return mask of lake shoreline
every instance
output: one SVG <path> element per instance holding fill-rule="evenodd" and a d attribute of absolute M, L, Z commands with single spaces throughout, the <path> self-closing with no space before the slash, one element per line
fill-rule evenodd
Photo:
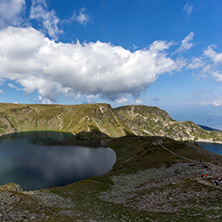
<path fill-rule="evenodd" d="M 217 141 L 205 140 L 190 140 L 192 141 L 187 141 L 189 142 L 196 143 L 194 142 L 208 143 L 218 144 L 222 144 L 222 142 L 221 141 Z"/>

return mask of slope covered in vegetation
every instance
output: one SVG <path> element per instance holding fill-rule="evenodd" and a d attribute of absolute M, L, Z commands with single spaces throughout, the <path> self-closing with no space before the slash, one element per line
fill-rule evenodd
<path fill-rule="evenodd" d="M 140 105 L 125 106 L 116 108 L 112 108 L 109 104 L 98 104 L 76 105 L 34 105 L 12 104 L 0 104 L 0 135 L 4 134 L 17 132 L 34 131 L 55 131 L 70 132 L 74 134 L 82 132 L 90 132 L 96 130 L 101 132 L 110 137 L 120 137 L 128 135 L 147 136 L 162 136 L 178 140 L 190 140 L 203 141 L 222 142 L 222 133 L 214 131 L 210 132 L 203 129 L 191 121 L 179 122 L 172 119 L 168 114 L 168 113 L 156 107 L 152 107 Z"/>

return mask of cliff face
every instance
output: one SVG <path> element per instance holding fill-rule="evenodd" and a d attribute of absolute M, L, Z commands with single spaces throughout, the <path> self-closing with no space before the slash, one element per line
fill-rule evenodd
<path fill-rule="evenodd" d="M 143 105 L 133 106 L 125 106 L 116 108 L 112 108 L 109 104 L 68 105 L 34 105 L 12 104 L 0 104 L 0 134 L 4 134 L 16 132 L 53 130 L 54 131 L 58 131 L 71 132 L 75 134 L 81 132 L 92 132 L 95 130 L 99 131 L 111 137 L 119 137 L 127 135 L 152 136 L 163 136 L 178 140 L 197 140 L 217 142 L 222 142 L 222 133 L 214 131 L 210 132 L 206 131 L 190 121 L 182 122 L 178 122 L 172 119 L 168 114 L 168 113 L 156 107 L 142 106 Z"/>

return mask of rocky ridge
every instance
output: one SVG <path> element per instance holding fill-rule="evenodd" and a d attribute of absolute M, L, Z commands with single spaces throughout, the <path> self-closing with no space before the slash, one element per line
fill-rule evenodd
<path fill-rule="evenodd" d="M 34 105 L 12 104 L 1 104 L 0 105 L 0 135 L 11 133 L 30 131 L 56 131 L 69 132 L 76 134 L 83 132 L 91 132 L 98 131 L 110 137 L 120 137 L 128 135 L 147 136 L 162 136 L 178 140 L 190 140 L 210 142 L 222 142 L 222 132 L 218 132 L 214 131 L 210 132 L 201 128 L 191 121 L 179 122 L 172 119 L 167 112 L 156 107 L 152 107 L 141 105 L 121 106 L 123 107 L 113 108 L 108 104 L 67 105 Z"/>

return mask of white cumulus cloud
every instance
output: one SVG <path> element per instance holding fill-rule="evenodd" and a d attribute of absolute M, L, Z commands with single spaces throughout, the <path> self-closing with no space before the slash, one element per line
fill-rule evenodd
<path fill-rule="evenodd" d="M 217 106 L 222 106 L 222 97 L 219 97 L 213 101 L 212 104 L 212 105 Z"/>
<path fill-rule="evenodd" d="M 42 96 L 38 96 L 39 101 L 43 104 L 51 104 L 52 103 L 49 99 L 41 97 Z"/>
<path fill-rule="evenodd" d="M 48 33 L 50 37 L 57 40 L 58 38 L 58 34 L 62 32 L 63 31 L 59 29 L 58 24 L 60 21 L 60 19 L 56 16 L 56 12 L 53 10 L 51 10 L 49 11 L 46 3 L 45 0 L 33 0 L 32 3 L 30 13 L 30 19 L 34 19 L 42 23 L 42 26 L 44 30 Z"/>
<path fill-rule="evenodd" d="M 193 9 L 193 5 L 192 5 L 187 2 L 184 6 L 183 8 L 184 9 L 182 10 L 186 12 L 188 16 L 192 13 Z"/>
<path fill-rule="evenodd" d="M 46 99 L 55 102 L 59 95 L 72 96 L 71 98 L 84 96 L 90 99 L 95 98 L 99 95 L 101 97 L 120 102 L 125 95 L 131 95 L 137 98 L 141 92 L 147 89 L 161 75 L 177 70 L 180 66 L 180 62 L 174 60 L 168 56 L 166 51 L 172 44 L 164 41 L 156 41 L 150 45 L 147 49 L 131 52 L 120 46 L 115 46 L 109 43 L 104 43 L 100 41 L 80 44 L 80 42 L 66 44 L 59 42 L 58 43 L 46 37 L 40 32 L 31 27 L 27 28 L 21 28 L 9 27 L 0 31 L 0 80 L 8 79 L 16 81 L 26 93 L 30 93 L 34 91 L 38 91 L 40 100 Z"/>
<path fill-rule="evenodd" d="M 214 49 L 217 47 L 214 45 L 210 45 L 203 53 L 205 57 L 205 66 L 204 66 L 202 71 L 206 74 L 210 74 L 213 79 L 218 82 L 222 82 L 222 51 L 221 53 L 217 53 Z"/>
<path fill-rule="evenodd" d="M 222 73 L 219 73 L 219 71 L 214 71 L 216 72 L 211 72 L 212 77 L 218 82 L 222 82 Z"/>
<path fill-rule="evenodd" d="M 204 51 L 204 55 L 210 58 L 211 58 L 215 65 L 218 64 L 222 63 L 222 53 L 218 53 L 213 49 L 217 47 L 215 45 L 211 45 L 207 48 L 208 49 Z"/>
<path fill-rule="evenodd" d="M 201 105 L 205 105 L 218 106 L 222 106 L 222 96 L 219 96 L 219 97 L 211 101 L 205 101 L 201 102 Z"/>
<path fill-rule="evenodd" d="M 81 8 L 78 14 L 74 13 L 74 20 L 75 20 L 79 23 L 85 25 L 89 22 L 89 15 L 86 14 L 86 8 Z"/>
<path fill-rule="evenodd" d="M 62 20 L 61 23 L 65 24 L 69 24 L 73 22 L 76 22 L 82 25 L 87 25 L 90 21 L 90 17 L 86 12 L 87 9 L 86 8 L 82 8 L 78 11 L 74 10 L 76 11 L 74 11 L 72 16 L 67 19 Z"/>
<path fill-rule="evenodd" d="M 222 52 L 216 52 L 216 45 L 209 45 L 203 52 L 203 54 L 199 57 L 195 57 L 189 60 L 187 60 L 186 68 L 189 69 L 197 70 L 198 71 L 198 75 L 197 76 L 205 79 L 209 77 L 213 78 L 216 82 L 222 82 Z"/>
<path fill-rule="evenodd" d="M 25 0 L 1 0 L 0 3 L 0 26 L 1 28 L 5 27 L 9 25 L 14 25 L 16 26 L 21 24 L 23 20 L 21 15 L 23 11 L 25 8 Z"/>
<path fill-rule="evenodd" d="M 194 34 L 193 32 L 190 32 L 188 36 L 185 37 L 182 41 L 180 46 L 177 51 L 177 52 L 182 53 L 180 52 L 185 52 L 192 48 L 193 47 L 193 43 L 191 41 L 193 40 Z"/>
<path fill-rule="evenodd" d="M 192 58 L 191 62 L 187 65 L 187 69 L 198 69 L 204 67 L 205 64 L 202 57 L 198 58 Z"/>
<path fill-rule="evenodd" d="M 120 104 L 127 103 L 128 101 L 128 99 L 127 98 L 122 96 L 122 97 L 119 98 L 114 101 L 118 104 Z"/>
<path fill-rule="evenodd" d="M 22 90 L 20 88 L 16 86 L 11 83 L 8 83 L 8 86 L 11 88 L 13 88 L 19 91 L 20 90 Z"/>
<path fill-rule="evenodd" d="M 142 104 L 144 102 L 142 100 L 138 99 L 134 101 L 136 102 L 134 103 L 138 104 Z"/>

